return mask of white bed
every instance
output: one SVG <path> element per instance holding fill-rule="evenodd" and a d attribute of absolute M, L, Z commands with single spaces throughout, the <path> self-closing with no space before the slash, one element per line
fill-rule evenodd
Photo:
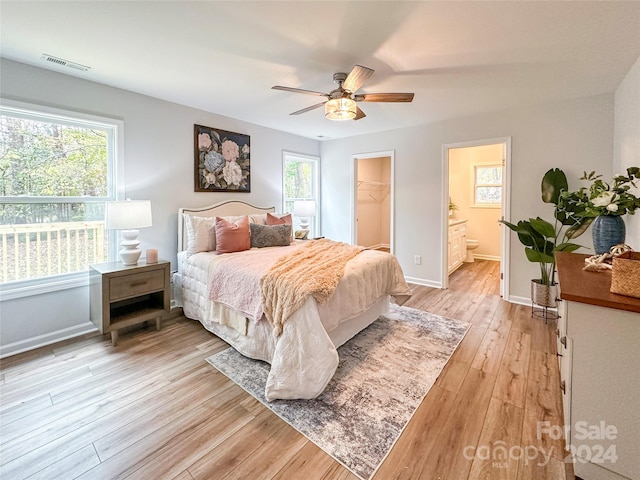
<path fill-rule="evenodd" d="M 318 305 L 312 297 L 286 321 L 281 335 L 277 337 L 273 334 L 272 325 L 265 319 L 245 319 L 244 315 L 208 298 L 212 271 L 224 255 L 240 255 L 246 252 L 219 255 L 214 252 L 187 253 L 187 235 L 184 217 L 225 217 L 247 215 L 258 224 L 267 212 L 274 213 L 274 207 L 261 208 L 239 201 L 230 201 L 203 208 L 180 208 L 178 218 L 178 270 L 174 277 L 174 295 L 178 306 L 182 306 L 186 317 L 200 321 L 204 327 L 224 340 L 245 356 L 271 363 L 271 368 L 264 394 L 269 401 L 276 399 L 315 398 L 322 392 L 333 375 L 338 364 L 337 348 L 375 320 L 388 309 L 391 294 L 401 303 L 411 294 L 395 258 L 383 252 L 365 250 L 348 263 L 344 274 L 331 298 L 326 304 Z M 258 255 L 265 250 L 252 248 L 246 255 Z M 243 322 L 247 330 L 237 329 L 237 322 Z M 298 247 L 267 247 L 267 249 L 294 249 Z"/>

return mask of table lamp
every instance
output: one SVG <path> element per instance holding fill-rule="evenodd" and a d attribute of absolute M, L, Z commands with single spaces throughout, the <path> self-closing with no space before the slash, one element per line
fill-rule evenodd
<path fill-rule="evenodd" d="M 309 228 L 310 217 L 314 217 L 316 213 L 316 202 L 313 200 L 304 200 L 302 201 L 294 201 L 293 212 L 295 216 L 299 217 L 300 223 L 300 228 L 304 230 L 308 230 Z"/>
<path fill-rule="evenodd" d="M 121 238 L 119 254 L 123 265 L 136 265 L 141 254 L 141 250 L 138 247 L 140 243 L 138 239 L 139 229 L 152 226 L 151 202 L 147 200 L 139 200 L 137 201 L 128 200 L 124 201 L 119 201 L 107 202 L 106 207 L 106 229 L 121 230 Z"/>

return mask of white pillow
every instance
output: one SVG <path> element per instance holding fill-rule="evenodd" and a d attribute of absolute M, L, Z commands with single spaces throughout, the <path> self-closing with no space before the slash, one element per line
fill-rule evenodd
<path fill-rule="evenodd" d="M 201 252 L 215 250 L 215 228 L 211 228 L 215 223 L 215 217 L 201 217 L 184 214 L 185 226 L 187 230 L 187 254 L 190 255 Z"/>

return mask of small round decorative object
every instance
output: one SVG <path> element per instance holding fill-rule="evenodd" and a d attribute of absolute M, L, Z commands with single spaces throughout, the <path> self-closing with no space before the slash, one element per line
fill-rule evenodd
<path fill-rule="evenodd" d="M 156 249 L 147 249 L 146 252 L 146 263 L 149 264 L 153 264 L 158 263 L 158 250 Z"/>
<path fill-rule="evenodd" d="M 623 243 L 612 246 L 609 253 L 613 256 L 618 256 L 629 251 L 630 251 L 634 250 L 628 245 Z"/>

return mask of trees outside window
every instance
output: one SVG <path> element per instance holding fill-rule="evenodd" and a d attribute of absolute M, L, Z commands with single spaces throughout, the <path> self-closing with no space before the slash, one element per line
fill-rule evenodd
<path fill-rule="evenodd" d="M 283 204 L 285 212 L 293 212 L 293 206 L 295 201 L 300 200 L 314 200 L 316 203 L 316 215 L 311 220 L 309 231 L 309 237 L 317 236 L 319 232 L 319 162 L 319 158 L 305 155 L 284 152 L 283 181 Z M 294 230 L 298 229 L 300 225 L 300 221 L 297 217 L 293 216 L 293 226 Z"/>
<path fill-rule="evenodd" d="M 474 204 L 477 206 L 497 206 L 501 205 L 502 199 L 502 165 L 485 165 L 481 166 L 477 165 L 474 168 Z"/>
<path fill-rule="evenodd" d="M 103 122 L 67 112 L 69 115 L 3 105 L 0 109 L 0 243 L 2 250 L 0 257 L 0 283 L 37 279 L 87 270 L 89 264 L 104 261 L 108 258 L 108 240 L 104 228 L 105 201 L 115 199 L 115 168 L 117 123 Z"/>

